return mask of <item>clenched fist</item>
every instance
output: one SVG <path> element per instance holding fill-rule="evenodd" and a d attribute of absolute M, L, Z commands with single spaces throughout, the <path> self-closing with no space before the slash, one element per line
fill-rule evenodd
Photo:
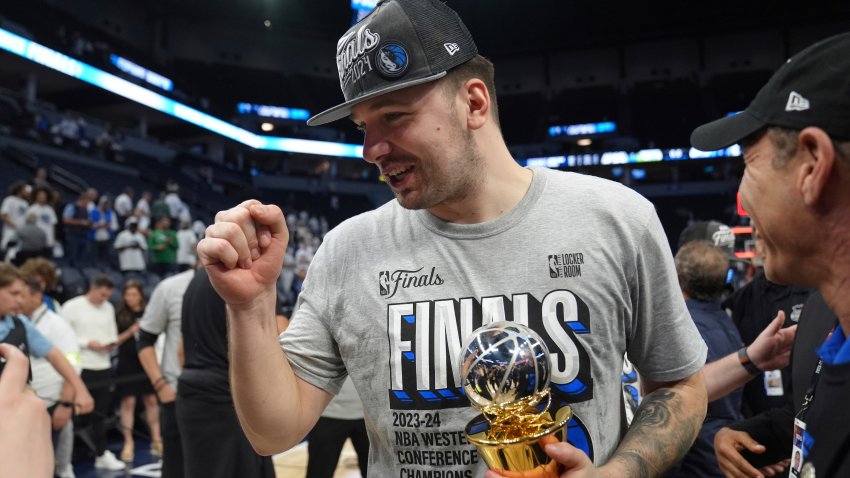
<path fill-rule="evenodd" d="M 281 271 L 285 249 L 288 243 L 289 235 L 282 211 L 276 205 L 265 205 L 255 200 L 248 200 L 235 207 L 217 214 L 214 223 L 207 228 L 205 238 L 197 244 L 198 255 L 210 278 L 213 287 L 230 307 L 249 307 L 262 297 L 267 299 L 275 295 L 275 283 Z"/>

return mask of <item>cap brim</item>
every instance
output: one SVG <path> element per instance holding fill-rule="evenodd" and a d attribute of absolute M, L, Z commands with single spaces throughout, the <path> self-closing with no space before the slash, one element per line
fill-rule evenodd
<path fill-rule="evenodd" d="M 722 118 L 696 128 L 691 135 L 690 139 L 692 146 L 701 151 L 713 151 L 725 148 L 739 142 L 746 137 L 762 128 L 766 124 L 747 111 L 744 111 L 735 115 Z"/>
<path fill-rule="evenodd" d="M 446 70 L 442 72 L 422 78 L 411 80 L 410 81 L 397 83 L 345 102 L 341 104 L 326 110 L 314 116 L 307 121 L 307 126 L 316 126 L 321 125 L 341 119 L 349 116 L 352 107 L 362 102 L 381 95 L 409 87 L 434 81 L 441 78 L 447 74 Z"/>

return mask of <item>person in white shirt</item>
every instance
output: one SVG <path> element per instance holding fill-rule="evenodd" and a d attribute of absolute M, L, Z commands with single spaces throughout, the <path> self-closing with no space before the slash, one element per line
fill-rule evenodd
<path fill-rule="evenodd" d="M 175 220 L 178 220 L 181 207 L 182 207 L 183 203 L 176 191 L 171 191 L 166 194 L 164 200 L 168 208 L 170 217 Z"/>
<path fill-rule="evenodd" d="M 95 449 L 95 468 L 116 471 L 123 470 L 126 466 L 106 448 L 106 438 L 105 419 L 110 412 L 110 387 L 112 367 L 110 355 L 117 345 L 118 335 L 114 307 L 108 300 L 115 285 L 109 276 L 100 275 L 94 277 L 86 294 L 69 300 L 63 306 L 63 314 L 70 323 L 76 334 L 81 351 L 80 355 L 82 370 L 81 377 L 95 399 L 95 412 L 90 419 Z"/>
<path fill-rule="evenodd" d="M 58 219 L 54 209 L 49 202 L 51 193 L 49 189 L 42 187 L 36 187 L 33 193 L 33 202 L 26 211 L 26 215 L 35 214 L 37 219 L 37 226 L 44 231 L 47 237 L 47 245 L 51 250 L 55 244 L 55 227 L 58 222 Z"/>
<path fill-rule="evenodd" d="M 119 264 L 120 270 L 124 273 L 136 273 L 143 274 L 146 269 L 146 262 L 145 257 L 147 249 L 147 240 L 143 234 L 138 230 L 138 219 L 132 215 L 126 222 L 127 228 L 118 234 L 114 243 L 114 247 L 118 253 Z"/>
<path fill-rule="evenodd" d="M 189 221 L 183 221 L 180 225 L 180 229 L 177 233 L 178 244 L 177 255 L 177 263 L 181 272 L 193 268 L 196 262 L 195 248 L 198 242 L 198 238 L 193 230 Z"/>
<path fill-rule="evenodd" d="M 134 197 L 134 191 L 132 187 L 127 187 L 121 194 L 116 197 L 114 204 L 114 209 L 118 216 L 120 226 L 125 227 L 125 222 L 129 216 L 131 216 L 134 210 L 132 198 Z"/>
<path fill-rule="evenodd" d="M 73 386 L 63 378 L 45 358 L 32 357 L 31 362 L 33 379 L 32 386 L 40 398 L 44 401 L 51 416 L 54 447 L 55 451 L 55 475 L 61 478 L 70 478 L 74 476 L 71 460 L 74 440 L 72 413 L 74 394 Z M 79 347 L 75 333 L 68 322 L 56 313 L 51 311 L 43 301 L 43 291 L 40 282 L 34 277 L 27 277 L 23 295 L 22 312 L 30 318 L 32 323 L 65 357 L 79 374 L 80 370 Z"/>
<path fill-rule="evenodd" d="M 135 209 L 141 211 L 142 215 L 146 216 L 150 216 L 150 207 L 151 193 L 148 191 L 143 191 L 141 197 L 136 204 Z"/>
<path fill-rule="evenodd" d="M 3 226 L 2 238 L 0 238 L 0 250 L 6 251 L 9 242 L 13 239 L 15 230 L 23 225 L 25 220 L 27 210 L 29 206 L 28 198 L 30 194 L 30 187 L 24 181 L 17 181 L 9 187 L 8 194 L 3 200 L 0 206 L 0 220 L 2 220 Z M 2 255 L 0 259 L 4 259 L 5 255 Z"/>

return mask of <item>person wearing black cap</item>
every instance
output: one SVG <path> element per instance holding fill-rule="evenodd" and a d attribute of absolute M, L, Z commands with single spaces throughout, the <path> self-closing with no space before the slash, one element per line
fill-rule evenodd
<path fill-rule="evenodd" d="M 706 410 L 706 388 L 701 371 L 707 352 L 679 291 L 667 240 L 651 203 L 623 185 L 598 178 L 518 165 L 508 150 L 499 127 L 492 64 L 481 55 L 458 15 L 439 0 L 386 0 L 340 38 L 336 58 L 345 102 L 309 120 L 314 125 L 348 117 L 364 132 L 363 159 L 377 166 L 397 198 L 374 211 L 352 218 L 328 233 L 311 263 L 289 327 L 278 339 L 274 318 L 275 281 L 280 271 L 288 235 L 280 208 L 251 201 L 219 213 L 197 250 L 213 285 L 228 307 L 231 387 L 240 422 L 254 448 L 266 455 L 298 444 L 349 375 L 361 397 L 370 444 L 369 476 L 481 477 L 486 468 L 475 447 L 466 441 L 463 428 L 477 414 L 463 394 L 459 358 L 463 341 L 483 324 L 507 319 L 530 326 L 548 344 L 552 363 L 551 410 L 569 405 L 573 412 L 567 443 L 551 445 L 547 451 L 576 476 L 599 472 L 615 476 L 639 476 L 647 470 L 659 473 L 680 458 L 694 440 Z M 627 433 L 620 374 L 625 354 L 640 372 L 645 394 Z"/>
<path fill-rule="evenodd" d="M 740 188 L 740 197 L 763 241 L 763 262 L 767 279 L 780 283 L 794 283 L 819 289 L 826 303 L 838 318 L 839 325 L 817 352 L 821 365 L 812 381 L 813 400 L 796 419 L 795 444 L 802 449 L 803 463 L 800 470 L 792 470 L 792 475 L 810 478 L 850 476 L 850 428 L 835 425 L 850 422 L 850 348 L 846 338 L 850 330 L 850 205 L 850 48 L 850 32 L 819 41 L 790 58 L 771 78 L 744 112 L 700 126 L 691 135 L 692 146 L 705 151 L 716 150 L 738 142 L 743 146 L 745 169 Z"/>

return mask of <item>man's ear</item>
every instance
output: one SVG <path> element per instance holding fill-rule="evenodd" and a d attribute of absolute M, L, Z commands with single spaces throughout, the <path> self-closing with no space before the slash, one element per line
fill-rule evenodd
<path fill-rule="evenodd" d="M 487 88 L 484 82 L 477 78 L 472 78 L 465 83 L 463 90 L 464 97 L 466 101 L 467 121 L 467 125 L 469 129 L 473 130 L 481 128 L 489 120 L 491 101 Z"/>
<path fill-rule="evenodd" d="M 809 127 L 802 130 L 798 136 L 798 154 L 802 162 L 799 166 L 797 184 L 803 198 L 804 203 L 808 206 L 816 206 L 819 202 L 830 179 L 834 165 L 836 153 L 832 142 L 828 134 L 818 127 Z"/>

